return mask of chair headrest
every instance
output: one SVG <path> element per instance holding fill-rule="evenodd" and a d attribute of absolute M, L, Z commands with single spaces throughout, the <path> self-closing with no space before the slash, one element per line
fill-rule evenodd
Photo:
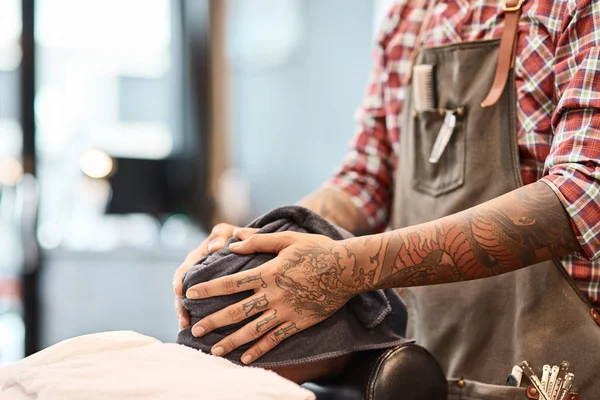
<path fill-rule="evenodd" d="M 447 400 L 447 382 L 443 372 L 437 362 L 427 350 L 415 344 L 405 344 L 387 350 L 371 351 L 356 353 L 343 374 L 325 382 L 304 384 L 304 387 L 314 392 L 319 400 L 395 400 L 399 398 L 406 400 Z"/>

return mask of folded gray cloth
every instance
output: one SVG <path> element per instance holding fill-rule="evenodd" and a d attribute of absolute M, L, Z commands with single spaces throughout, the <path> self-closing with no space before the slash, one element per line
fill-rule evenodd
<path fill-rule="evenodd" d="M 300 364 L 337 357 L 354 352 L 392 347 L 409 341 L 404 338 L 407 319 L 406 308 L 397 293 L 392 289 L 369 292 L 355 297 L 329 318 L 315 326 L 291 336 L 251 365 L 266 368 Z M 346 231 L 333 225 L 318 215 L 307 209 L 297 206 L 289 206 L 276 209 L 255 220 L 247 226 L 260 229 L 258 233 L 269 233 L 291 231 L 325 235 L 337 241 L 353 236 Z M 202 318 L 253 295 L 253 290 L 236 294 L 199 300 L 193 300 L 183 297 L 183 305 L 189 311 L 192 325 L 180 331 L 176 342 L 209 353 L 212 346 L 225 337 L 259 316 L 253 316 L 240 323 L 213 331 L 198 339 L 191 334 L 191 327 Z M 227 246 L 223 249 L 205 257 L 186 273 L 183 280 L 184 294 L 190 286 L 216 278 L 254 268 L 274 258 L 273 254 L 260 253 L 249 255 L 238 255 L 231 252 Z M 252 344 L 248 344 L 240 347 L 225 357 L 238 364 L 241 356 Z M 238 240 L 231 238 L 230 243 Z"/>

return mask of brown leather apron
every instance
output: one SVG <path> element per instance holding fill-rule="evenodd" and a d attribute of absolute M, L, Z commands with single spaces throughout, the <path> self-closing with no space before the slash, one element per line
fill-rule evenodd
<path fill-rule="evenodd" d="M 524 376 L 521 389 L 503 386 L 513 366 L 524 360 L 539 370 L 545 364 L 558 365 L 564 360 L 571 362 L 570 371 L 575 374 L 574 387 L 585 400 L 600 400 L 600 328 L 592 317 L 593 306 L 580 293 L 562 266 L 556 261 L 550 261 L 499 276 L 473 281 L 399 290 L 409 309 L 409 336 L 415 339 L 436 357 L 449 378 L 451 399 L 482 400 L 525 399 L 528 381 Z M 459 43 L 417 51 L 416 64 L 434 65 L 437 84 L 438 107 L 449 110 L 465 109 L 462 115 L 456 114 L 456 123 L 451 137 L 437 164 L 429 161 L 433 146 L 444 120 L 438 109 L 414 112 L 412 83 L 408 86 L 403 111 L 395 191 L 395 201 L 392 227 L 396 229 L 426 222 L 458 212 L 499 196 L 522 186 L 516 128 L 516 99 L 514 73 L 511 68 L 507 83 L 499 100 L 489 107 L 481 106 L 494 80 L 499 53 L 500 40 Z"/>

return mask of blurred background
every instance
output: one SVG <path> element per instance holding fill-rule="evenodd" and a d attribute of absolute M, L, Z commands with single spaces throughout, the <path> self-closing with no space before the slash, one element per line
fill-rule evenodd
<path fill-rule="evenodd" d="M 173 307 L 172 274 L 188 253 L 201 242 L 214 224 L 223 221 L 241 225 L 277 206 L 294 203 L 328 178 L 339 164 L 355 128 L 353 114 L 361 98 L 369 72 L 376 29 L 391 0 L 0 0 L 0 365 L 7 364 L 64 339 L 92 332 L 129 329 L 169 342 L 174 340 L 178 329 Z"/>

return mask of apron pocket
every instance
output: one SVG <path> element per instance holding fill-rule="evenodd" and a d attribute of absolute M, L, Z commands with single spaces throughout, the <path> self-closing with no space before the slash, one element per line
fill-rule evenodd
<path fill-rule="evenodd" d="M 414 150 L 414 166 L 413 185 L 414 189 L 422 193 L 437 197 L 452 191 L 464 185 L 465 165 L 465 128 L 466 124 L 464 112 L 454 113 L 455 119 L 455 124 L 451 131 L 451 135 L 448 141 L 443 141 L 445 144 L 441 153 L 436 162 L 431 162 L 430 159 L 437 139 L 442 130 L 446 117 L 445 113 L 440 114 L 439 110 L 429 110 L 420 112 L 415 115 L 413 136 Z"/>
<path fill-rule="evenodd" d="M 448 395 L 448 400 L 528 400 L 526 387 L 514 387 L 494 385 L 477 382 L 463 379 L 449 379 L 448 382 L 449 386 Z"/>

